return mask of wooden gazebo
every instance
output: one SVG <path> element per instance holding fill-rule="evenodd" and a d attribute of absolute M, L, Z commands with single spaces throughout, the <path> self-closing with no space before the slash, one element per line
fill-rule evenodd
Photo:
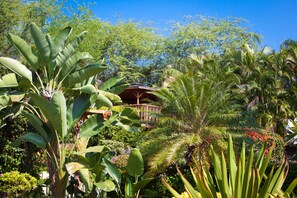
<path fill-rule="evenodd" d="M 143 124 L 147 127 L 156 122 L 156 117 L 152 114 L 157 113 L 161 110 L 158 106 L 150 104 L 151 102 L 155 102 L 158 98 L 150 92 L 156 91 L 154 90 L 156 89 L 149 87 L 144 86 L 136 84 L 135 84 L 130 86 L 124 91 L 120 94 L 119 95 L 125 105 L 136 108 L 138 112 L 138 114 Z"/>

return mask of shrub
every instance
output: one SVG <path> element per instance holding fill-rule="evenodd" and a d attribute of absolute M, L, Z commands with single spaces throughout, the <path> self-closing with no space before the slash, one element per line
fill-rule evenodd
<path fill-rule="evenodd" d="M 249 148 L 252 146 L 254 146 L 256 156 L 257 154 L 258 156 L 263 144 L 266 144 L 267 149 L 263 152 L 266 154 L 268 153 L 270 149 L 273 149 L 272 157 L 270 162 L 274 165 L 280 165 L 284 156 L 284 142 L 282 137 L 275 133 L 271 133 L 264 131 L 260 132 L 255 130 L 248 130 L 247 128 L 245 135 L 250 141 L 246 141 L 249 142 L 248 147 Z"/>
<path fill-rule="evenodd" d="M 29 174 L 27 173 L 21 173 L 17 171 L 13 171 L 11 172 L 7 172 L 3 174 L 0 175 L 0 194 L 5 197 L 24 197 L 24 195 L 37 187 L 37 179 Z"/>

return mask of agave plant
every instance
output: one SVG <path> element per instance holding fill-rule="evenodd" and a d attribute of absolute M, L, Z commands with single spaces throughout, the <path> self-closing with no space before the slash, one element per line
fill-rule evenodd
<path fill-rule="evenodd" d="M 227 160 L 222 152 L 219 156 L 212 148 L 211 150 L 212 164 L 214 171 L 213 176 L 209 170 L 209 169 L 194 160 L 194 164 L 190 169 L 195 182 L 195 187 L 191 184 L 188 181 L 177 167 L 179 175 L 184 184 L 186 193 L 180 194 L 162 178 L 162 182 L 165 186 L 175 197 L 180 198 L 187 193 L 187 197 L 199 198 L 197 197 L 208 198 L 215 198 L 219 197 L 226 198 L 231 197 L 254 198 L 283 197 L 290 197 L 290 195 L 295 196 L 293 190 L 297 184 L 297 178 L 290 184 L 286 191 L 282 191 L 281 188 L 288 172 L 288 165 L 285 158 L 278 168 L 273 167 L 267 174 L 267 169 L 272 153 L 272 149 L 265 155 L 265 144 L 261 150 L 259 155 L 254 164 L 254 152 L 252 148 L 247 159 L 245 155 L 245 146 L 243 144 L 238 162 L 235 156 L 232 139 L 230 135 L 228 145 Z"/>

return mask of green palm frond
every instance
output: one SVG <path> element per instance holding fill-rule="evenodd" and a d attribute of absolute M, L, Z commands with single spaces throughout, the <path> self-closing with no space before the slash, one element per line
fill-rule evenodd
<path fill-rule="evenodd" d="M 201 137 L 207 137 L 207 132 L 211 130 L 217 133 L 224 133 L 226 126 L 226 120 L 230 120 L 239 116 L 238 107 L 234 101 L 237 93 L 230 92 L 234 85 L 240 81 L 238 75 L 232 74 L 234 70 L 224 66 L 219 62 L 210 58 L 204 58 L 192 62 L 191 64 L 184 67 L 185 74 L 178 73 L 170 83 L 168 87 L 161 88 L 153 93 L 160 99 L 161 113 L 158 117 L 157 129 L 152 130 L 151 133 L 147 134 L 146 139 L 154 139 L 154 141 L 150 141 L 149 145 L 156 152 L 150 152 L 150 166 L 152 171 L 158 171 L 165 167 L 165 168 L 183 157 L 186 151 L 188 146 L 201 143 Z M 147 145 L 142 148 L 149 148 Z M 226 80 L 226 76 L 231 78 Z"/>
<path fill-rule="evenodd" d="M 157 152 L 152 155 L 149 159 L 149 163 L 148 164 L 150 168 L 151 173 L 156 174 L 154 173 L 159 173 L 163 171 L 169 166 L 176 163 L 180 160 L 184 158 L 187 148 L 189 145 L 198 144 L 200 141 L 199 135 L 193 133 L 191 134 L 181 134 L 178 136 L 172 137 L 163 142 L 159 142 L 159 148 Z"/>

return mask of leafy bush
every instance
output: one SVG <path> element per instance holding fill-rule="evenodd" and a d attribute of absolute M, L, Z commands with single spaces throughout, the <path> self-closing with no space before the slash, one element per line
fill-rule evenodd
<path fill-rule="evenodd" d="M 254 146 L 256 156 L 260 154 L 259 153 L 264 143 L 267 147 L 264 153 L 267 154 L 271 148 L 272 149 L 273 149 L 272 157 L 270 162 L 274 165 L 280 165 L 284 156 L 284 142 L 282 137 L 275 133 L 270 133 L 265 131 L 261 132 L 253 130 L 246 130 L 245 136 L 246 138 L 245 140 L 249 139 L 248 144 L 248 148 L 250 148 Z"/>
<path fill-rule="evenodd" d="M 110 126 L 110 127 L 103 129 L 105 130 L 100 131 L 98 135 L 91 137 L 91 138 L 89 142 L 89 146 L 100 145 L 106 145 L 105 142 L 105 140 L 111 140 L 115 141 L 120 142 L 123 144 L 123 149 L 126 145 L 127 146 L 135 147 L 136 146 L 138 142 L 138 137 L 142 134 L 138 132 L 131 132 L 124 129 L 120 127 L 116 126 Z M 113 148 L 110 149 L 113 150 Z"/>
<path fill-rule="evenodd" d="M 20 147 L 14 147 L 10 145 L 18 136 L 22 135 L 27 131 L 34 131 L 34 130 L 23 116 L 19 116 L 12 119 L 6 119 L 6 125 L 0 129 L 0 145 L 2 145 L 0 148 L 0 172 L 8 172 L 13 170 L 17 170 L 21 172 L 26 172 L 37 178 L 38 178 L 41 171 L 45 169 L 45 158 L 43 154 L 39 148 L 32 144 L 24 141 Z"/>
<path fill-rule="evenodd" d="M 0 175 L 0 192 L 3 196 L 8 197 L 24 197 L 24 195 L 37 187 L 37 179 L 29 174 L 27 173 L 21 173 L 17 171 L 11 171 L 13 172 L 8 172 Z"/>

